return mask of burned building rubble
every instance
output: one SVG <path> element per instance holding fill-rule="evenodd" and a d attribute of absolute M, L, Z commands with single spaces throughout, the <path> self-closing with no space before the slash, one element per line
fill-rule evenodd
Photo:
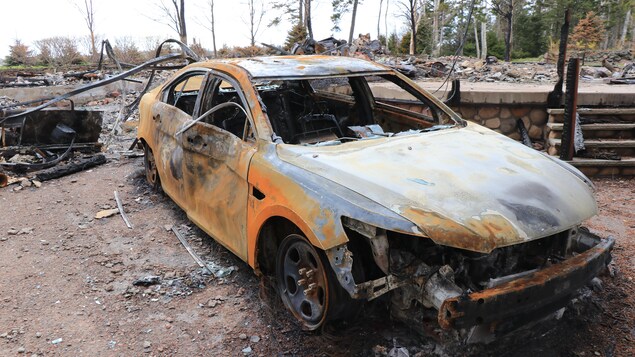
<path fill-rule="evenodd" d="M 80 171 L 106 162 L 106 157 L 102 154 L 103 144 L 100 140 L 103 127 L 103 110 L 76 109 L 73 98 L 85 92 L 120 81 L 131 81 L 130 76 L 145 71 L 150 71 L 149 78 L 141 95 L 150 88 L 156 71 L 164 69 L 175 70 L 185 65 L 172 63 L 184 59 L 188 63 L 199 58 L 188 47 L 175 40 L 167 40 L 158 47 L 155 58 L 139 65 L 123 64 L 118 61 L 107 39 L 102 45 L 102 56 L 96 69 L 77 73 L 69 73 L 68 77 L 81 78 L 90 81 L 59 96 L 43 98 L 24 102 L 4 100 L 0 108 L 0 128 L 1 132 L 0 163 L 0 186 L 18 182 L 26 182 L 28 176 L 39 182 Z M 124 121 L 134 112 L 138 104 L 138 99 L 129 104 L 122 100 L 122 106 L 115 126 Z M 122 65 L 130 69 L 107 77 L 101 72 L 104 67 L 104 53 L 122 71 Z M 160 55 L 164 44 L 175 43 L 181 47 L 182 52 Z M 36 78 L 29 81 L 18 81 L 17 86 L 26 85 L 51 84 Z M 61 107 L 53 107 L 63 103 L 68 104 Z M 82 154 L 76 158 L 75 152 Z M 162 62 L 169 64 L 161 66 Z M 16 82 L 9 85 L 16 86 Z"/>

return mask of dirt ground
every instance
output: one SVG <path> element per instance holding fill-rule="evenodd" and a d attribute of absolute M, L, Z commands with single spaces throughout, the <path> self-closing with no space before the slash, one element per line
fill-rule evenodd
<path fill-rule="evenodd" d="M 530 340 L 499 341 L 487 346 L 456 346 L 452 349 L 444 348 L 431 339 L 422 338 L 390 318 L 383 303 L 365 304 L 360 318 L 347 325 L 327 328 L 321 333 L 300 332 L 279 302 L 245 264 L 190 223 L 182 210 L 161 193 L 156 193 L 144 182 L 142 158 L 113 158 L 106 165 L 45 183 L 40 188 L 30 187 L 15 191 L 16 184 L 0 191 L 0 355 L 104 355 L 108 356 L 153 355 L 252 355 L 383 356 L 402 347 L 411 355 L 633 356 L 635 352 L 635 179 L 595 179 L 601 214 L 587 222 L 591 229 L 602 236 L 611 235 L 617 237 L 612 274 L 603 276 L 603 286 L 585 290 L 585 297 L 572 304 L 561 320 L 538 328 L 539 336 Z M 184 233 L 196 252 L 219 268 L 218 277 L 204 274 L 170 230 L 172 224 Z M 133 226 L 129 230 L 119 215 L 101 219 L 94 218 L 98 211 L 116 207 L 113 191 L 118 191 Z M 160 284 L 145 287 L 132 285 L 138 279 L 157 275 Z"/>

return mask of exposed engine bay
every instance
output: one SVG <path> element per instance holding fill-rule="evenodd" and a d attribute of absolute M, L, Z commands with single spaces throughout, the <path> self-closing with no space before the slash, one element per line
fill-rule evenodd
<path fill-rule="evenodd" d="M 438 245 L 432 240 L 374 228 L 353 220 L 343 219 L 350 241 L 345 248 L 333 250 L 329 256 L 336 271 L 344 275 L 350 274 L 350 282 L 344 278 L 339 281 L 354 297 L 372 300 L 389 295 L 392 316 L 413 326 L 429 324 L 457 330 L 466 337 L 480 342 L 511 331 L 526 323 L 559 311 L 584 284 L 603 269 L 611 261 L 608 253 L 614 242 L 613 238 L 603 240 L 583 228 L 573 228 L 554 235 L 520 244 L 495 249 L 487 254 Z"/>

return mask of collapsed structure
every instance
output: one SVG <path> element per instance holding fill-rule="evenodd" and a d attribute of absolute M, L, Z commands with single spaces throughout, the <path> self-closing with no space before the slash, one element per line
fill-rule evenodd
<path fill-rule="evenodd" d="M 101 70 L 104 62 L 104 54 L 111 59 L 121 72 L 117 75 L 92 82 L 56 97 L 20 103 L 8 103 L 0 107 L 0 123 L 1 137 L 0 158 L 0 187 L 19 180 L 15 178 L 10 181 L 6 172 L 10 171 L 16 176 L 29 172 L 50 169 L 69 158 L 75 150 L 92 155 L 101 151 L 101 143 L 98 142 L 102 128 L 102 117 L 100 111 L 75 110 L 73 97 L 96 88 L 127 79 L 135 74 L 149 69 L 151 73 L 145 87 L 137 99 L 127 106 L 124 101 L 115 126 L 121 121 L 125 121 L 137 107 L 141 96 L 151 87 L 155 72 L 159 70 L 182 68 L 185 64 L 160 66 L 160 64 L 182 59 L 189 63 L 198 60 L 198 56 L 183 44 L 176 40 L 167 40 L 158 46 L 154 58 L 140 65 L 122 63 L 118 61 L 108 41 L 103 41 L 101 56 L 97 69 L 75 75 L 91 79 L 100 78 L 96 73 Z M 42 172 L 35 175 L 37 181 L 54 178 L 89 168 L 106 162 L 104 155 L 98 154 L 70 162 L 56 170 Z M 164 44 L 175 43 L 179 45 L 182 51 L 161 56 Z M 70 110 L 49 107 L 63 101 L 70 101 Z M 40 104 L 33 107 L 25 107 L 33 104 Z M 123 67 L 131 68 L 123 71 Z"/>

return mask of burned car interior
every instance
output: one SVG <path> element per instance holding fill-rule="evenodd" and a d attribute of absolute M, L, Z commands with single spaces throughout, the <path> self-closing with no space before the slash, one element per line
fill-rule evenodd
<path fill-rule="evenodd" d="M 370 76 L 348 76 L 308 79 L 262 80 L 254 85 L 261 99 L 264 110 L 276 135 L 285 143 L 304 145 L 326 143 L 334 144 L 376 137 L 387 137 L 401 133 L 413 133 L 444 128 L 456 124 L 445 112 L 394 75 Z M 169 88 L 164 95 L 164 101 L 195 117 L 223 103 L 233 102 L 246 109 L 234 87 L 228 82 L 218 79 L 205 86 L 205 73 L 186 76 Z M 236 107 L 226 107 L 211 114 L 200 121 L 225 130 L 242 139 L 247 126 L 245 112 Z M 389 99 L 375 96 L 368 83 L 387 83 L 408 93 L 408 99 Z M 205 91 L 199 100 L 200 88 Z"/>
<path fill-rule="evenodd" d="M 450 118 L 440 118 L 444 113 L 423 96 L 413 96 L 408 100 L 392 100 L 374 97 L 367 81 L 381 82 L 398 81 L 394 76 L 362 76 L 334 77 L 322 79 L 312 79 L 272 81 L 264 85 L 256 86 L 261 97 L 273 129 L 285 144 L 315 144 L 324 142 L 339 143 L 380 136 L 390 136 L 398 132 L 427 129 L 433 127 L 436 123 L 448 121 Z"/>

